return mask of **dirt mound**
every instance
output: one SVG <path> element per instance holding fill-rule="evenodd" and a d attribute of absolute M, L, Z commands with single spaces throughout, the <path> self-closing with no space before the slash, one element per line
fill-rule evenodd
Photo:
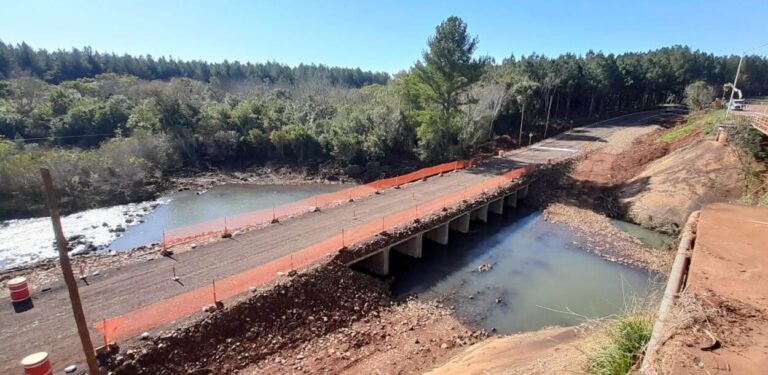
<path fill-rule="evenodd" d="M 176 331 L 170 335 L 150 340 L 140 348 L 130 350 L 123 356 L 116 356 L 107 368 L 117 374 L 176 374 L 193 372 L 197 374 L 231 373 L 279 351 L 295 347 L 313 338 L 338 330 L 366 317 L 375 317 L 380 309 L 391 304 L 387 286 L 384 282 L 355 272 L 344 266 L 331 262 L 316 267 L 304 273 L 299 274 L 242 302 L 215 312 L 193 325 Z"/>
<path fill-rule="evenodd" d="M 681 148 L 651 163 L 639 174 L 624 184 L 619 193 L 622 204 L 627 207 L 627 215 L 631 220 L 648 228 L 673 233 L 683 224 L 690 213 L 709 203 L 737 199 L 742 194 L 744 185 L 739 162 L 731 148 L 711 141 L 701 141 Z"/>
<path fill-rule="evenodd" d="M 393 374 L 420 373 L 447 359 L 455 353 L 487 336 L 484 331 L 470 331 L 453 316 L 450 310 L 436 303 L 419 300 L 410 300 L 381 310 L 377 317 L 365 318 L 325 336 L 315 338 L 291 350 L 285 350 L 254 363 L 242 372 L 250 374 L 284 374 L 297 373 L 320 374 Z"/>

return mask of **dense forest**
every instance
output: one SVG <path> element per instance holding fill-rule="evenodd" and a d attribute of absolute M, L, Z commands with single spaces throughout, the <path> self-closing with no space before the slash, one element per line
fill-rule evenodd
<path fill-rule="evenodd" d="M 32 76 L 53 84 L 84 78 L 92 78 L 104 73 L 110 73 L 133 76 L 145 80 L 167 80 L 173 78 L 188 78 L 200 81 L 220 84 L 245 81 L 268 84 L 291 85 L 316 82 L 339 86 L 358 88 L 370 84 L 386 84 L 389 79 L 388 73 L 363 71 L 359 68 L 348 68 L 330 67 L 323 65 L 301 65 L 293 67 L 274 62 L 260 63 L 245 63 L 224 61 L 220 63 L 210 63 L 202 61 L 184 61 L 163 57 L 156 59 L 149 55 L 136 57 L 132 56 L 101 53 L 94 51 L 89 47 L 67 51 L 60 50 L 52 52 L 42 49 L 36 50 L 24 42 L 17 45 L 6 44 L 0 41 L 0 78 L 7 78 L 21 74 Z"/>
<path fill-rule="evenodd" d="M 529 132 L 536 140 L 567 127 L 618 113 L 641 110 L 667 103 L 682 103 L 695 87 L 699 103 L 724 95 L 722 84 L 733 80 L 739 56 L 717 56 L 681 46 L 617 55 L 591 51 L 583 55 L 567 54 L 556 57 L 536 55 L 510 57 L 500 62 L 474 54 L 479 43 L 462 20 L 453 16 L 437 26 L 419 62 L 394 76 L 354 69 L 309 65 L 290 67 L 275 63 L 257 64 L 233 62 L 213 63 L 100 54 L 89 49 L 49 52 L 25 45 L 0 44 L 0 203 L 0 217 L 22 215 L 42 199 L 38 186 L 38 166 L 49 166 L 59 182 L 67 209 L 144 199 L 157 193 L 166 174 L 183 169 L 238 168 L 270 162 L 289 164 L 355 166 L 396 164 L 404 161 L 430 163 L 469 156 L 490 141 L 502 137 L 509 146 L 527 144 Z M 768 95 L 768 58 L 747 56 L 738 85 L 747 96 Z"/>

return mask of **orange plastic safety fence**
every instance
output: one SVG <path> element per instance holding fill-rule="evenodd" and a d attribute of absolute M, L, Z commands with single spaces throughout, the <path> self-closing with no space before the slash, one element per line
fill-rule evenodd
<path fill-rule="evenodd" d="M 175 228 L 165 232 L 163 238 L 163 244 L 167 247 L 192 241 L 199 238 L 255 227 L 274 221 L 302 214 L 313 210 L 317 207 L 321 208 L 333 206 L 352 200 L 368 196 L 379 190 L 391 188 L 439 174 L 472 167 L 480 160 L 472 159 L 446 163 L 421 169 L 407 174 L 385 179 L 331 193 L 324 194 L 270 208 L 212 220 L 184 227 Z"/>
<path fill-rule="evenodd" d="M 350 228 L 343 229 L 339 233 L 308 247 L 249 270 L 220 280 L 216 280 L 216 297 L 220 300 L 233 297 L 246 291 L 251 287 L 263 285 L 277 278 L 280 274 L 306 266 L 345 247 L 368 240 L 383 231 L 391 231 L 412 222 L 418 218 L 423 218 L 461 203 L 466 200 L 493 193 L 494 190 L 501 188 L 528 172 L 530 167 L 513 170 L 489 180 L 469 186 L 464 189 L 415 206 L 411 208 Z M 98 329 L 111 340 L 130 336 L 189 315 L 214 302 L 213 285 L 206 287 L 201 287 L 111 319 L 97 323 L 94 327 Z"/>

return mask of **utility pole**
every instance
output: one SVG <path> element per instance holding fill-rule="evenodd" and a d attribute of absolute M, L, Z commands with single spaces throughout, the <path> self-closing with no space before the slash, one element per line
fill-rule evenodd
<path fill-rule="evenodd" d="M 524 100 L 521 111 L 521 116 L 519 134 L 518 143 L 519 147 L 522 147 L 522 135 L 524 119 L 525 108 L 527 103 Z"/>
<path fill-rule="evenodd" d="M 554 94 L 553 92 L 550 96 L 547 111 L 545 126 L 544 134 L 542 139 L 547 139 L 548 125 L 550 118 L 550 114 L 551 110 L 552 102 L 554 98 Z"/>
<path fill-rule="evenodd" d="M 730 95 L 729 101 L 726 108 L 725 117 L 724 119 L 727 120 L 728 116 L 731 106 L 733 100 L 734 94 L 737 88 L 737 83 L 740 71 L 745 56 L 745 52 L 740 58 L 736 73 L 734 80 L 732 89 Z"/>
<path fill-rule="evenodd" d="M 90 374 L 95 375 L 99 374 L 99 368 L 96 360 L 92 342 L 84 314 L 76 280 L 72 272 L 71 265 L 67 249 L 67 243 L 63 233 L 58 206 L 58 203 L 53 184 L 50 172 L 47 168 L 41 168 L 40 171 L 45 190 L 48 206 L 52 222 L 58 250 L 60 263 L 65 282 L 68 289 L 74 317 Z"/>

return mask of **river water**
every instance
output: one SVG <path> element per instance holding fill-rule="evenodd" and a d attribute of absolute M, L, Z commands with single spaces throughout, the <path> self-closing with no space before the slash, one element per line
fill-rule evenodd
<path fill-rule="evenodd" d="M 335 184 L 271 185 L 232 184 L 217 186 L 205 192 L 190 191 L 174 192 L 153 201 L 93 209 L 64 216 L 62 222 L 66 236 L 82 236 L 80 243 L 72 246 L 75 252 L 92 249 L 121 251 L 148 244 L 161 242 L 163 230 L 195 224 L 228 215 L 263 209 L 316 195 L 340 190 L 349 186 Z M 51 222 L 48 217 L 11 220 L 0 223 L 0 269 L 17 266 L 56 256 Z"/>
<path fill-rule="evenodd" d="M 446 305 L 453 306 L 458 317 L 472 326 L 505 333 L 529 331 L 552 325 L 567 326 L 583 323 L 584 317 L 593 318 L 604 317 L 622 312 L 626 306 L 653 298 L 662 283 L 658 275 L 610 262 L 577 248 L 574 243 L 574 234 L 567 226 L 546 222 L 535 209 L 519 207 L 501 216 L 490 215 L 488 224 L 473 223 L 470 234 L 461 234 L 451 231 L 451 244 L 444 246 L 425 241 L 424 258 L 413 259 L 392 251 L 393 292 L 399 296 L 416 294 L 423 297 L 441 299 Z M 493 264 L 493 269 L 485 272 L 476 272 L 481 264 Z"/>

